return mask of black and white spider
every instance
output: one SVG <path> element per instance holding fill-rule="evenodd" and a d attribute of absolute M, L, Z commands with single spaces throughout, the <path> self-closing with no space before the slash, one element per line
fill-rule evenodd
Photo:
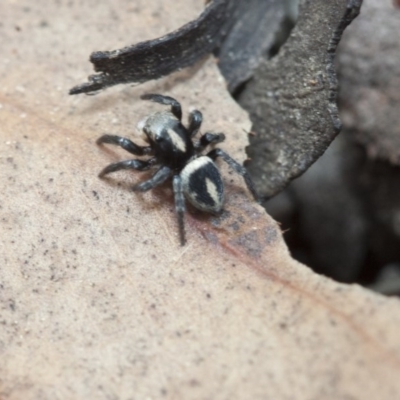
<path fill-rule="evenodd" d="M 125 169 L 132 169 L 140 171 L 145 171 L 157 164 L 161 165 L 150 179 L 142 182 L 133 187 L 134 191 L 147 191 L 165 182 L 169 177 L 173 176 L 173 188 L 175 200 L 175 209 L 177 214 L 181 245 L 185 243 L 184 225 L 185 201 L 184 196 L 195 208 L 208 213 L 218 214 L 222 209 L 224 198 L 224 187 L 220 172 L 213 161 L 220 156 L 232 169 L 243 177 L 248 188 L 258 202 L 258 197 L 247 170 L 222 150 L 217 148 L 210 151 L 205 155 L 200 154 L 209 145 L 219 143 L 225 140 L 225 134 L 204 133 L 199 140 L 194 142 L 193 138 L 198 132 L 202 122 L 202 115 L 200 111 L 194 110 L 190 113 L 188 128 L 181 123 L 182 112 L 180 103 L 171 97 L 155 94 L 145 94 L 140 98 L 171 106 L 171 110 L 152 113 L 140 122 L 138 126 L 144 133 L 149 146 L 139 146 L 126 138 L 107 134 L 100 137 L 97 141 L 98 145 L 105 143 L 116 145 L 137 156 L 148 155 L 153 156 L 146 160 L 131 159 L 110 164 L 100 172 L 99 177 L 103 177 L 109 173 Z"/>

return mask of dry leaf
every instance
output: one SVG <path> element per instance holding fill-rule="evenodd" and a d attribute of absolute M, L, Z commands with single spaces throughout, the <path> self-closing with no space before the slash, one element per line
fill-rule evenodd
<path fill-rule="evenodd" d="M 186 109 L 193 105 L 204 111 L 204 129 L 223 131 L 229 136 L 224 148 L 241 161 L 250 121 L 227 94 L 213 59 L 174 76 L 135 88 L 113 88 L 96 97 L 68 97 L 67 90 L 84 76 L 85 55 L 102 45 L 114 49 L 125 42 L 127 36 L 145 39 L 165 33 L 194 17 L 202 8 L 200 2 L 178 1 L 172 9 L 163 2 L 121 1 L 110 3 L 59 4 L 42 1 L 2 3 L 0 11 L 4 17 L 0 32 L 3 54 L 0 64 L 0 138 L 2 194 L 0 200 L 2 256 L 0 274 L 0 399 L 223 399 L 395 399 L 399 391 L 400 347 L 398 328 L 400 321 L 400 301 L 379 296 L 358 287 L 338 284 L 315 274 L 290 258 L 278 226 L 251 199 L 243 183 L 222 165 L 228 194 L 225 214 L 217 219 L 191 211 L 186 218 L 188 245 L 182 248 L 179 244 L 170 186 L 141 195 L 130 192 L 129 186 L 141 178 L 138 173 L 116 173 L 111 182 L 100 181 L 95 175 L 108 163 L 127 156 L 122 151 L 98 149 L 93 142 L 100 134 L 111 132 L 135 138 L 135 123 L 158 106 L 137 100 L 141 93 L 157 91 L 178 97 Z"/>

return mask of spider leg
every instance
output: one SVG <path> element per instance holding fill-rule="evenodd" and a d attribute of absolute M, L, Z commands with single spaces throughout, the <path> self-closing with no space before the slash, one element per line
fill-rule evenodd
<path fill-rule="evenodd" d="M 216 144 L 224 141 L 226 136 L 222 133 L 216 134 L 208 132 L 201 136 L 199 141 L 195 145 L 196 150 L 199 152 L 203 151 L 208 145 L 212 144 Z"/>
<path fill-rule="evenodd" d="M 185 244 L 184 218 L 184 214 L 186 210 L 182 184 L 182 180 L 179 174 L 173 177 L 173 187 L 175 202 L 175 210 L 177 215 L 178 223 L 180 238 L 180 242 L 182 246 Z"/>
<path fill-rule="evenodd" d="M 141 96 L 142 101 L 143 100 L 148 100 L 165 105 L 170 105 L 172 114 L 181 121 L 182 117 L 182 111 L 181 106 L 179 102 L 173 98 L 168 96 L 164 96 L 159 94 L 145 94 Z"/>
<path fill-rule="evenodd" d="M 126 138 L 114 135 L 106 134 L 97 139 L 96 144 L 100 145 L 104 143 L 111 144 L 119 146 L 125 150 L 135 155 L 143 155 L 152 153 L 152 148 L 148 146 L 139 146 L 130 140 Z"/>
<path fill-rule="evenodd" d="M 188 129 L 187 129 L 191 137 L 194 137 L 198 132 L 202 123 L 203 118 L 201 112 L 197 110 L 194 110 L 190 112 L 189 117 L 189 124 Z"/>
<path fill-rule="evenodd" d="M 237 173 L 243 177 L 247 187 L 252 194 L 254 198 L 258 203 L 260 200 L 250 176 L 246 169 L 231 157 L 227 153 L 222 150 L 217 148 L 210 151 L 207 155 L 209 157 L 213 160 L 216 160 L 216 158 L 220 157 Z"/>
<path fill-rule="evenodd" d="M 134 191 L 138 191 L 142 192 L 150 190 L 154 188 L 155 187 L 160 185 L 168 179 L 171 173 L 171 168 L 170 168 L 166 166 L 161 166 L 155 173 L 151 178 L 134 186 L 132 189 Z"/>
<path fill-rule="evenodd" d="M 152 165 L 153 165 L 157 162 L 157 158 L 152 158 L 148 160 L 136 160 L 134 159 L 122 161 L 111 164 L 106 167 L 99 173 L 99 177 L 102 178 L 107 174 L 121 170 L 132 169 L 140 171 L 144 171 L 150 169 Z"/>

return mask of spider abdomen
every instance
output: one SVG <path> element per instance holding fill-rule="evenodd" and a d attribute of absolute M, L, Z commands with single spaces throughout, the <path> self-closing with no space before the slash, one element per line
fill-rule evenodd
<path fill-rule="evenodd" d="M 219 213 L 222 209 L 224 197 L 224 187 L 220 172 L 214 162 L 208 156 L 201 156 L 189 162 L 183 169 L 180 174 L 182 181 L 183 190 L 188 201 L 196 208 L 203 211 L 211 213 Z"/>

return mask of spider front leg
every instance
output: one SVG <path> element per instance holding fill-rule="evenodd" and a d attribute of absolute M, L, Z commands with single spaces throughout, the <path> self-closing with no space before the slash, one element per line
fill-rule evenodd
<path fill-rule="evenodd" d="M 173 178 L 173 187 L 175 202 L 175 210 L 177 215 L 178 223 L 180 238 L 180 242 L 182 246 L 185 244 L 184 218 L 184 214 L 186 210 L 182 182 L 180 175 L 175 175 Z"/>
<path fill-rule="evenodd" d="M 157 162 L 157 158 L 152 158 L 148 160 L 134 160 L 136 159 L 122 161 L 110 164 L 101 171 L 98 176 L 101 178 L 110 173 L 115 172 L 121 170 L 132 169 L 140 171 L 144 171 L 149 169 Z"/>
<path fill-rule="evenodd" d="M 130 140 L 126 138 L 114 135 L 106 134 L 97 139 L 96 144 L 100 145 L 104 143 L 116 145 L 131 153 L 135 155 L 146 155 L 152 153 L 152 148 L 149 146 L 139 146 Z"/>
<path fill-rule="evenodd" d="M 200 140 L 195 145 L 196 150 L 199 152 L 203 151 L 208 145 L 220 143 L 224 141 L 226 136 L 222 133 L 216 134 L 208 132 L 201 136 Z"/>
<path fill-rule="evenodd" d="M 166 181 L 169 177 L 171 174 L 171 170 L 170 168 L 166 166 L 161 166 L 163 167 L 159 168 L 151 178 L 134 186 L 132 189 L 134 191 L 138 191 L 142 192 L 150 190 L 160 185 Z"/>
<path fill-rule="evenodd" d="M 227 153 L 220 149 L 213 149 L 206 155 L 215 161 L 218 157 L 221 157 L 235 172 L 239 174 L 243 177 L 247 187 L 252 194 L 255 200 L 259 203 L 260 201 L 259 197 L 255 189 L 254 185 L 250 176 L 246 169 L 231 157 Z"/>
<path fill-rule="evenodd" d="M 181 106 L 179 102 L 173 98 L 168 96 L 164 96 L 159 94 L 145 94 L 141 96 L 142 101 L 143 100 L 148 100 L 165 105 L 170 105 L 172 114 L 179 120 L 181 121 L 182 117 L 182 111 Z"/>
<path fill-rule="evenodd" d="M 190 137 L 194 137 L 198 132 L 202 123 L 203 119 L 202 114 L 199 110 L 194 110 L 190 112 L 189 117 L 189 124 L 187 129 L 190 135 Z"/>

